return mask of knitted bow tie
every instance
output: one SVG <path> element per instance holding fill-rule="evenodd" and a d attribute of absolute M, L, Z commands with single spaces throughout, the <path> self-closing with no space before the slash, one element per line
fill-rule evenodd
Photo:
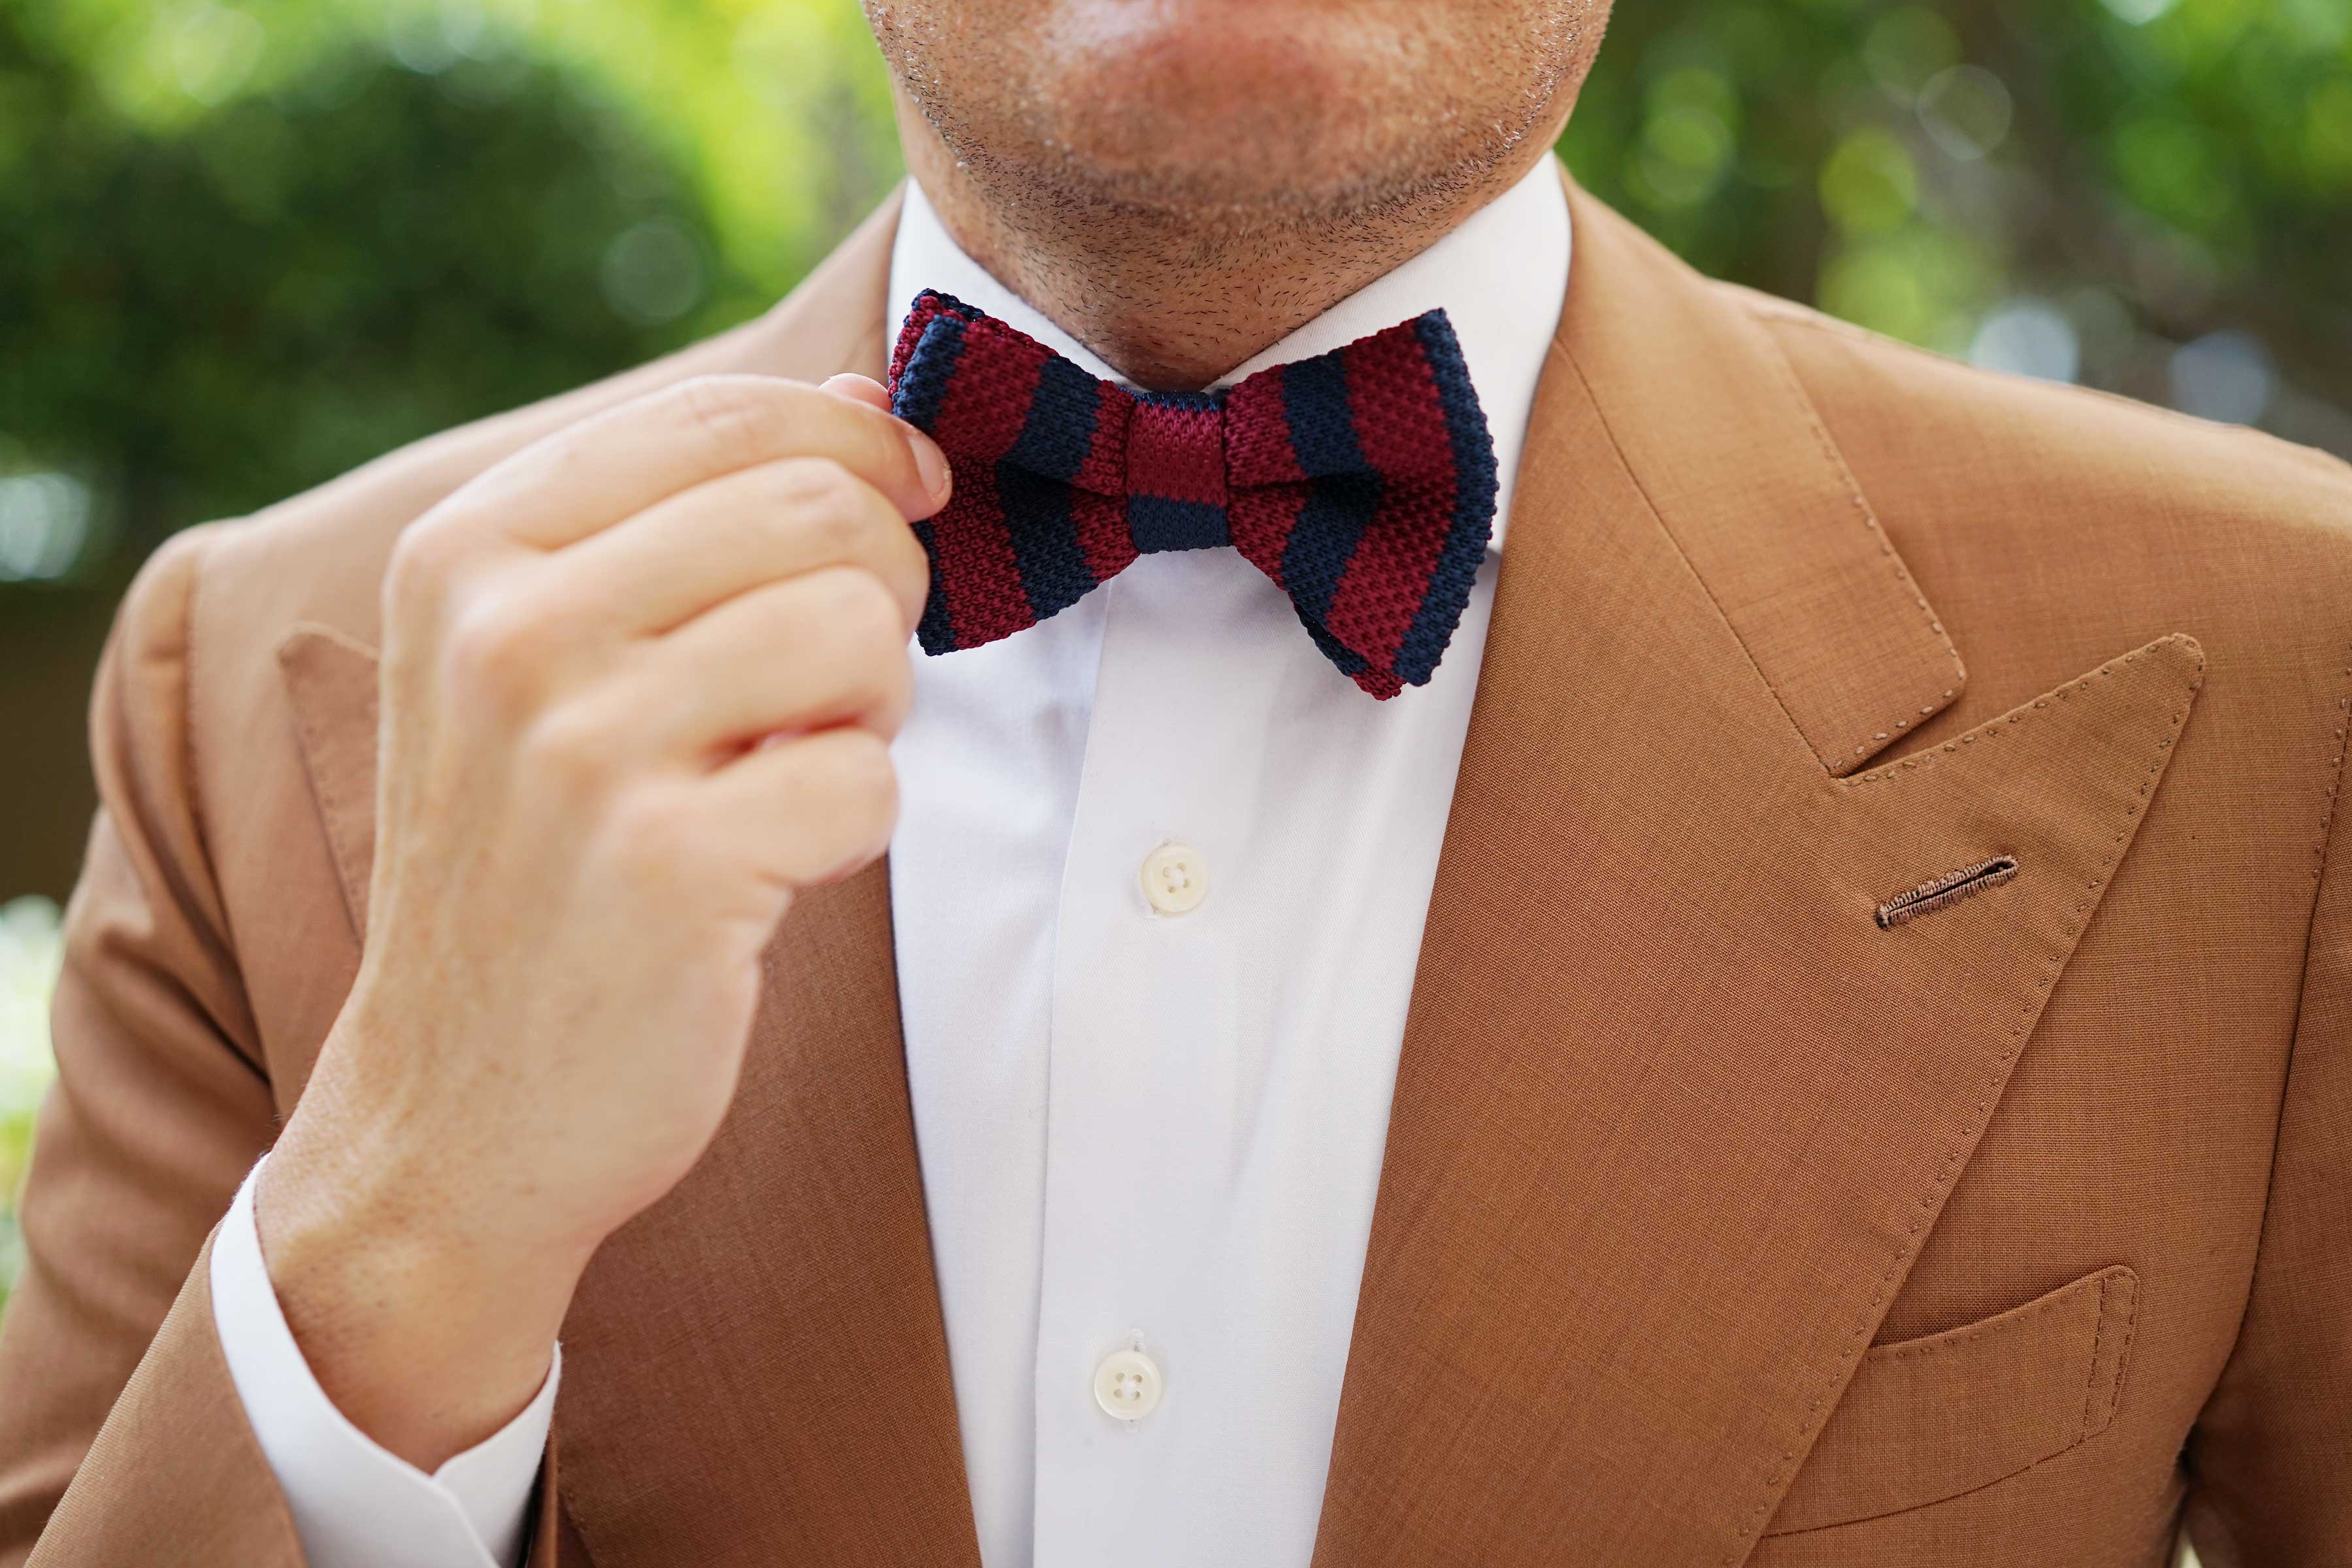
<path fill-rule="evenodd" d="M 924 291 L 905 322 L 889 368 L 893 411 L 940 443 L 956 476 L 952 500 L 936 518 L 915 525 L 934 573 L 919 640 L 933 655 L 985 645 L 1054 616 L 1146 553 L 1231 545 L 1286 593 L 1315 645 L 1364 690 L 1381 700 L 1430 679 L 1460 619 L 1490 533 L 1497 487 L 1492 442 L 1448 318 L 1437 310 L 1334 352 L 1254 374 L 1225 392 L 1198 395 L 1139 394 L 1095 378 L 1024 334 L 948 296 Z"/>

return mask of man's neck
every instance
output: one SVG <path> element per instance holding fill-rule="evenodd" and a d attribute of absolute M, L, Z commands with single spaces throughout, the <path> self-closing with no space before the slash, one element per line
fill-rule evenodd
<path fill-rule="evenodd" d="M 1200 389 L 1422 251 L 1514 184 L 1549 150 L 1549 139 L 1534 141 L 1510 163 L 1385 208 L 1333 218 L 1276 220 L 1255 212 L 1169 210 L 1076 197 L 1056 190 L 1008 198 L 1008 181 L 978 179 L 901 100 L 900 129 L 909 167 L 950 237 L 989 272 L 1139 388 L 1171 391 Z"/>

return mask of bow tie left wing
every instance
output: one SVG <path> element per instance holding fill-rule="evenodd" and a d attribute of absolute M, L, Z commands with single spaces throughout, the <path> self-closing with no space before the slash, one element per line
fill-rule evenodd
<path fill-rule="evenodd" d="M 891 367 L 892 412 L 932 436 L 950 458 L 956 485 L 948 507 L 915 530 L 932 563 L 933 582 L 918 636 L 927 653 L 937 655 L 993 642 L 1056 614 L 1129 564 L 1138 553 L 1126 524 L 1120 449 L 1109 437 L 1123 430 L 1128 395 L 1006 324 L 944 294 L 928 290 L 918 298 L 898 338 Z"/>

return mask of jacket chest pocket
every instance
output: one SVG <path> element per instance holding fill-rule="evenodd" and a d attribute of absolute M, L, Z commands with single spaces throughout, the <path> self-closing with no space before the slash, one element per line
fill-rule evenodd
<path fill-rule="evenodd" d="M 2134 1327 L 2137 1279 L 2130 1268 L 2116 1266 L 2091 1274 L 2020 1308 L 1942 1333 L 1871 1349 L 1786 1494 L 1765 1534 L 1786 1534 L 1920 1508 L 1990 1484 L 2084 1442 L 2107 1427 L 2117 1407 Z"/>

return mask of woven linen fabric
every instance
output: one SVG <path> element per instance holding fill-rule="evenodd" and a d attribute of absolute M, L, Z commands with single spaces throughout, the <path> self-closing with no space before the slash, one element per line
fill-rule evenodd
<path fill-rule="evenodd" d="M 915 525 L 934 572 L 919 639 L 930 655 L 985 645 L 1053 616 L 1148 552 L 1231 545 L 1286 592 L 1316 646 L 1366 692 L 1381 700 L 1431 679 L 1461 617 L 1492 527 L 1498 482 L 1492 441 L 1449 320 L 1436 310 L 1328 353 L 1264 371 L 1225 392 L 1140 394 L 1098 379 L 1010 326 L 934 289 L 918 296 L 900 332 L 889 371 L 893 411 L 940 441 L 956 474 L 954 497 L 938 516 Z"/>

